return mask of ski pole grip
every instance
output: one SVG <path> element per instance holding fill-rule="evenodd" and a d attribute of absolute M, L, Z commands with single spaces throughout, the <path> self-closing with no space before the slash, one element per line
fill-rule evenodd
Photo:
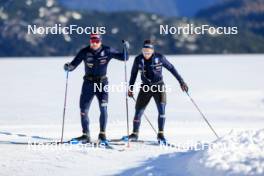
<path fill-rule="evenodd" d="M 128 50 L 130 46 L 129 42 L 125 40 L 122 40 L 122 42 L 125 48 Z"/>

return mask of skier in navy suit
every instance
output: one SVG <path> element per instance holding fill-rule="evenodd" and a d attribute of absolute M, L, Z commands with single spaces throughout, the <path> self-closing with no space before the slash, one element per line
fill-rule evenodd
<path fill-rule="evenodd" d="M 128 92 L 128 96 L 133 97 L 133 86 L 135 82 L 137 75 L 138 71 L 142 72 L 141 73 L 141 79 L 142 81 L 141 88 L 136 101 L 134 121 L 133 122 L 133 133 L 125 138 L 129 140 L 137 140 L 138 138 L 139 129 L 141 121 L 141 117 L 143 113 L 151 98 L 153 97 L 157 106 L 158 112 L 158 133 L 157 138 L 159 142 L 166 143 L 166 140 L 164 136 L 165 112 L 166 98 L 165 85 L 163 81 L 162 68 L 164 67 L 171 72 L 178 81 L 183 91 L 188 92 L 188 87 L 180 75 L 175 68 L 162 54 L 155 52 L 153 42 L 147 39 L 143 44 L 142 53 L 137 56 L 136 57 L 132 68 L 131 75 L 129 83 L 130 88 Z M 144 92 L 143 87 L 146 88 Z"/>
<path fill-rule="evenodd" d="M 88 114 L 92 99 L 96 96 L 99 102 L 100 114 L 100 132 L 98 136 L 99 141 L 103 143 L 107 143 L 106 135 L 105 133 L 107 121 L 107 110 L 108 96 L 108 92 L 103 89 L 100 92 L 99 89 L 95 89 L 95 83 L 99 87 L 108 85 L 107 68 L 109 61 L 113 58 L 123 61 L 125 60 L 124 53 L 118 51 L 110 47 L 106 46 L 102 44 L 102 39 L 101 35 L 97 34 L 90 34 L 90 45 L 80 50 L 76 57 L 69 63 L 64 64 L 64 69 L 67 71 L 72 71 L 83 61 L 85 68 L 85 73 L 80 99 L 80 110 L 82 130 L 83 135 L 74 139 L 84 142 L 90 142 L 89 119 Z M 128 42 L 125 42 L 125 44 L 128 48 Z"/>

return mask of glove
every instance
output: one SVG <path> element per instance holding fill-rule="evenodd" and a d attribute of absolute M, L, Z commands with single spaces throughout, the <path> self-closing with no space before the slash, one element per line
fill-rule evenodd
<path fill-rule="evenodd" d="M 182 81 L 181 86 L 182 91 L 187 92 L 188 92 L 188 88 L 189 89 L 186 83 L 184 81 L 183 83 Z"/>
<path fill-rule="evenodd" d="M 64 64 L 64 70 L 67 71 L 72 71 L 74 69 L 73 65 L 72 65 L 68 62 Z"/>
<path fill-rule="evenodd" d="M 128 91 L 128 96 L 132 98 L 134 96 L 133 91 L 129 90 Z"/>
<path fill-rule="evenodd" d="M 130 45 L 128 41 L 122 40 L 123 43 L 126 48 L 129 49 Z"/>

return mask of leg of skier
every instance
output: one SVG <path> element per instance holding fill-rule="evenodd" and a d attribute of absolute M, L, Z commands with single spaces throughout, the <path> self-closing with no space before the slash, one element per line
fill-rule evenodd
<path fill-rule="evenodd" d="M 157 106 L 158 112 L 158 125 L 159 131 L 157 135 L 157 140 L 158 138 L 159 143 L 166 143 L 166 138 L 164 136 L 164 132 L 165 118 L 166 120 L 165 114 L 166 98 L 166 93 L 164 87 L 164 85 L 159 85 L 163 87 L 162 91 L 154 92 L 153 94 L 155 102 Z"/>
<path fill-rule="evenodd" d="M 107 142 L 105 131 L 107 123 L 108 115 L 107 109 L 108 97 L 108 92 L 103 89 L 103 91 L 97 91 L 96 94 L 97 100 L 98 98 L 100 112 L 100 116 L 99 120 L 100 126 L 100 132 L 98 136 L 99 141 L 106 144 Z M 99 84 L 102 84 L 102 87 L 108 84 L 108 82 L 106 81 Z"/>
<path fill-rule="evenodd" d="M 138 139 L 138 135 L 141 121 L 141 118 L 143 114 L 145 109 L 149 102 L 152 96 L 151 92 L 145 92 L 141 89 L 139 93 L 136 101 L 135 110 L 135 114 L 133 122 L 133 133 L 129 135 L 129 137 L 128 138 L 132 140 L 136 140 Z"/>
<path fill-rule="evenodd" d="M 85 142 L 90 142 L 90 138 L 89 123 L 89 119 L 88 114 L 91 103 L 94 96 L 93 85 L 93 83 L 92 82 L 84 81 L 82 88 L 82 90 L 80 98 L 80 108 L 81 122 L 83 135 L 79 137 L 75 138 L 74 139 Z"/>

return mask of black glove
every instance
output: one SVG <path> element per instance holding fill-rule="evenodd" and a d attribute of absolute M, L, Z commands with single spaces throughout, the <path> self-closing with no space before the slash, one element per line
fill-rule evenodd
<path fill-rule="evenodd" d="M 129 90 L 128 91 L 128 96 L 131 98 L 134 96 L 133 91 Z"/>
<path fill-rule="evenodd" d="M 189 89 L 186 83 L 185 82 L 181 82 L 181 85 L 180 83 L 182 91 L 187 92 L 188 94 L 188 89 Z"/>
<path fill-rule="evenodd" d="M 64 70 L 67 71 L 72 71 L 74 68 L 73 64 L 72 66 L 69 62 L 67 63 L 65 63 L 64 66 Z"/>

